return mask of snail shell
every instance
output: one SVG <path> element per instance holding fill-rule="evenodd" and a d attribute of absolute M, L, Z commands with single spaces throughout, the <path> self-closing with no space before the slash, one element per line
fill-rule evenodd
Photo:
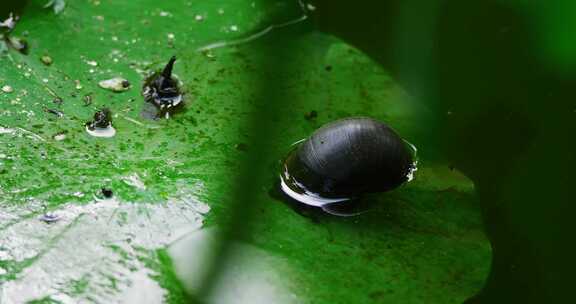
<path fill-rule="evenodd" d="M 329 204 L 343 202 L 367 193 L 382 192 L 392 190 L 408 180 L 414 168 L 412 153 L 402 138 L 393 130 L 385 124 L 370 118 L 351 118 L 337 121 L 326 125 L 319 129 L 290 153 L 284 163 L 284 170 L 281 176 L 281 187 L 284 193 L 297 201 L 309 205 L 320 207 Z"/>
<path fill-rule="evenodd" d="M 161 72 L 153 74 L 145 81 L 142 93 L 146 102 L 152 104 L 156 109 L 156 118 L 164 117 L 169 118 L 170 114 L 176 112 L 183 104 L 183 95 L 180 90 L 178 81 L 174 77 L 172 73 L 174 65 L 177 57 L 173 56 Z"/>

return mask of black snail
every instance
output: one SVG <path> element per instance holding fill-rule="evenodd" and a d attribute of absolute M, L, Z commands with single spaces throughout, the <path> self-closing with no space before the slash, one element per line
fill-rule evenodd
<path fill-rule="evenodd" d="M 281 177 L 281 190 L 293 200 L 311 206 L 320 207 L 330 213 L 334 213 L 338 215 L 347 215 L 339 212 L 331 212 L 367 193 L 384 192 L 394 189 L 410 179 L 413 172 L 416 169 L 410 145 L 385 124 L 370 118 L 351 118 L 339 120 L 328 124 L 313 133 L 311 137 L 300 143 L 288 156 L 284 162 Z"/>
<path fill-rule="evenodd" d="M 183 95 L 180 90 L 178 80 L 173 77 L 172 72 L 177 57 L 173 56 L 161 72 L 158 72 L 150 76 L 145 82 L 142 93 L 146 102 L 154 106 L 155 108 L 155 113 L 154 118 L 169 118 L 171 114 L 176 112 L 183 104 Z"/>

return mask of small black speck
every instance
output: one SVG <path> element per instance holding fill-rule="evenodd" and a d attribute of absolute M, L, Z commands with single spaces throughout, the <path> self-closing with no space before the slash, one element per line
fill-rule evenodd
<path fill-rule="evenodd" d="M 110 189 L 106 188 L 102 188 L 101 191 L 102 195 L 106 198 L 108 198 L 108 199 L 113 197 L 113 191 Z"/>
<path fill-rule="evenodd" d="M 305 114 L 304 116 L 306 120 L 313 120 L 317 118 L 318 116 L 318 115 L 317 111 L 313 110 L 314 111 L 311 111 Z"/>
<path fill-rule="evenodd" d="M 329 72 L 333 70 L 331 69 L 333 69 L 331 65 L 327 65 L 325 68 L 325 70 Z"/>

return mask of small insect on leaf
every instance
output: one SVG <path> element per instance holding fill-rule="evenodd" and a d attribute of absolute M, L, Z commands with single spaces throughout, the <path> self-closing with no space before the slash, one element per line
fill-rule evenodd
<path fill-rule="evenodd" d="M 52 7 L 54 11 L 55 14 L 59 14 L 65 9 L 66 5 L 66 4 L 65 0 L 51 0 L 43 7 L 48 8 Z"/>

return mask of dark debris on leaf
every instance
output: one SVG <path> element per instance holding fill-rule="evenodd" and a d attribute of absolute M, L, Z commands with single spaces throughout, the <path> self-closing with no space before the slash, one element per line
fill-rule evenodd
<path fill-rule="evenodd" d="M 112 189 L 106 188 L 102 188 L 101 191 L 101 195 L 105 198 L 109 199 L 113 197 L 114 194 Z"/>
<path fill-rule="evenodd" d="M 94 130 L 98 128 L 102 129 L 107 128 L 112 125 L 112 115 L 111 111 L 107 108 L 103 108 L 95 113 L 93 119 L 93 121 L 87 123 L 86 125 L 90 130 Z"/>
<path fill-rule="evenodd" d="M 318 116 L 318 112 L 314 110 L 312 111 L 311 111 L 305 114 L 304 117 L 305 119 L 311 121 L 309 120 L 313 120 L 317 118 Z"/>
<path fill-rule="evenodd" d="M 47 113 L 52 114 L 58 117 L 59 118 L 63 117 L 64 115 L 65 114 L 61 111 L 54 109 L 48 108 L 44 108 L 44 111 Z"/>

